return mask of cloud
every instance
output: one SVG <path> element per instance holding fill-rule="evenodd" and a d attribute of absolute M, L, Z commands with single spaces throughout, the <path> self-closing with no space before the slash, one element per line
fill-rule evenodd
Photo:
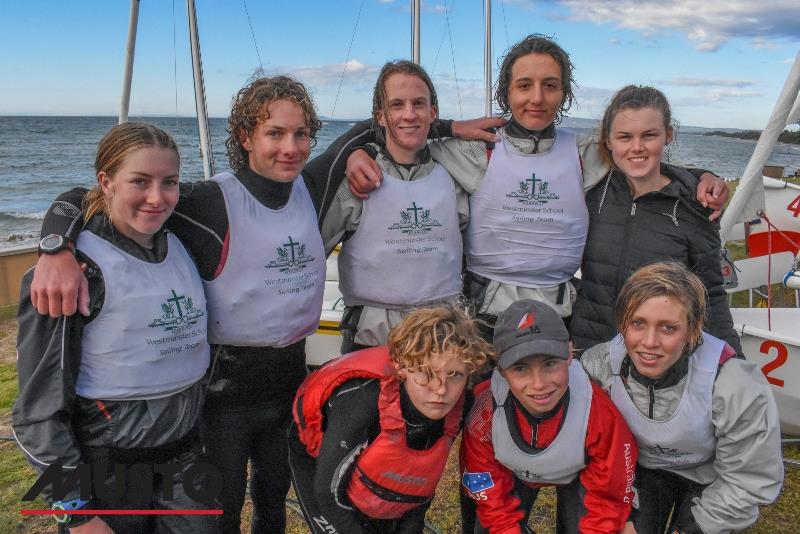
<path fill-rule="evenodd" d="M 364 64 L 356 59 L 352 59 L 345 63 L 338 63 L 316 66 L 281 66 L 271 69 L 274 73 L 288 73 L 296 77 L 303 82 L 314 88 L 321 88 L 329 86 L 338 86 L 341 77 L 343 84 L 351 85 L 356 84 L 374 84 L 381 67 Z"/>
<path fill-rule="evenodd" d="M 659 80 L 656 85 L 680 86 L 687 87 L 730 87 L 741 88 L 755 86 L 755 82 L 748 80 L 735 80 L 723 79 L 701 78 L 679 77 L 669 79 Z"/>
<path fill-rule="evenodd" d="M 586 117 L 599 118 L 602 114 L 612 98 L 616 90 L 612 89 L 593 87 L 579 86 L 575 92 L 577 103 L 573 107 L 569 113 L 569 115 Z"/>
<path fill-rule="evenodd" d="M 621 42 L 619 38 L 615 37 L 612 37 L 608 39 L 609 44 L 617 45 L 621 44 Z"/>
<path fill-rule="evenodd" d="M 753 38 L 757 47 L 772 46 L 771 41 L 763 36 L 768 35 L 773 39 L 800 40 L 800 2 L 796 0 L 708 0 L 701 2 L 694 0 L 674 0 L 668 3 L 661 0 L 618 0 L 614 3 L 591 0 L 561 0 L 562 4 L 571 10 L 571 20 L 586 20 L 598 23 L 610 23 L 622 28 L 638 31 L 649 37 L 669 31 L 685 33 L 698 51 L 714 51 L 733 37 Z"/>
<path fill-rule="evenodd" d="M 703 95 L 708 101 L 715 102 L 719 102 L 720 100 L 756 97 L 760 97 L 764 95 L 761 93 L 750 91 L 743 91 L 736 89 L 713 89 L 704 92 Z"/>
<path fill-rule="evenodd" d="M 443 4 L 428 4 L 426 1 L 422 6 L 422 11 L 430 13 L 447 13 L 448 9 L 452 10 L 452 6 L 447 6 Z"/>
<path fill-rule="evenodd" d="M 770 41 L 763 37 L 757 37 L 752 39 L 751 44 L 753 48 L 760 49 L 774 49 L 778 47 L 774 42 Z"/>

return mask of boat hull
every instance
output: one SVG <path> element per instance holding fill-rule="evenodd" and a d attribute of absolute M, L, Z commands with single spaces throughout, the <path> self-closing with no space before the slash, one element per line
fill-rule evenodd
<path fill-rule="evenodd" d="M 800 436 L 800 334 L 800 308 L 772 308 L 771 313 L 771 330 L 769 325 L 767 308 L 731 308 L 736 330 L 740 334 L 742 347 L 747 359 L 759 365 L 772 388 L 778 408 L 782 433 L 793 436 Z"/>

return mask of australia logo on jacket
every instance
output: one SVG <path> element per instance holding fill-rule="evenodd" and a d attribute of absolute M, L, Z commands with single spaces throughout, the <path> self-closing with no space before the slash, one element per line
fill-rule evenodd
<path fill-rule="evenodd" d="M 561 197 L 549 190 L 549 182 L 536 178 L 535 173 L 533 173 L 530 178 L 519 182 L 519 186 L 517 190 L 506 195 L 507 197 L 517 199 L 518 202 L 529 204 L 543 202 L 545 203 L 550 200 L 556 200 Z"/>
<path fill-rule="evenodd" d="M 304 270 L 307 266 L 306 264 L 315 260 L 313 256 L 305 254 L 306 245 L 299 242 L 295 242 L 290 235 L 288 241 L 277 248 L 277 259 L 269 262 L 265 267 L 267 269 L 277 268 L 280 272 L 289 273 L 294 273 Z"/>
<path fill-rule="evenodd" d="M 389 230 L 398 230 L 406 234 L 413 235 L 426 233 L 431 231 L 433 227 L 442 226 L 437 220 L 431 217 L 430 210 L 420 206 L 417 206 L 416 202 L 412 202 L 411 206 L 400 212 L 400 221 L 395 223 L 388 227 Z"/>
<path fill-rule="evenodd" d="M 169 298 L 161 304 L 162 316 L 151 321 L 148 326 L 153 328 L 162 327 L 166 331 L 176 333 L 186 329 L 197 323 L 198 319 L 204 316 L 205 312 L 201 309 L 195 308 L 191 297 L 180 295 L 173 289 Z"/>

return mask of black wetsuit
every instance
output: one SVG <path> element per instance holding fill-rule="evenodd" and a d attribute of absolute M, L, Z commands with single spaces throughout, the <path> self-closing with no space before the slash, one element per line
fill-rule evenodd
<path fill-rule="evenodd" d="M 380 432 L 378 405 L 380 389 L 378 379 L 351 379 L 335 389 L 326 403 L 324 411 L 325 431 L 318 458 L 312 458 L 299 438 L 295 424 L 291 424 L 289 432 L 290 461 L 294 486 L 306 520 L 314 534 L 391 534 L 418 534 L 423 531 L 425 514 L 430 504 L 421 505 L 397 520 L 378 520 L 367 518 L 351 505 L 346 493 L 355 456 L 367 444 L 372 442 Z M 408 447 L 417 450 L 424 450 L 432 446 L 443 434 L 444 420 L 429 420 L 413 406 L 404 387 L 400 387 L 401 410 L 406 423 Z"/>

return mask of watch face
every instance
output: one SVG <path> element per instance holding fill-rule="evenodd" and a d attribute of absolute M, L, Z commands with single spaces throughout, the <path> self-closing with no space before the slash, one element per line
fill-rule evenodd
<path fill-rule="evenodd" d="M 49 250 L 53 250 L 58 248 L 64 243 L 63 237 L 59 235 L 52 234 L 47 236 L 41 240 L 40 245 L 41 249 L 46 251 Z"/>

